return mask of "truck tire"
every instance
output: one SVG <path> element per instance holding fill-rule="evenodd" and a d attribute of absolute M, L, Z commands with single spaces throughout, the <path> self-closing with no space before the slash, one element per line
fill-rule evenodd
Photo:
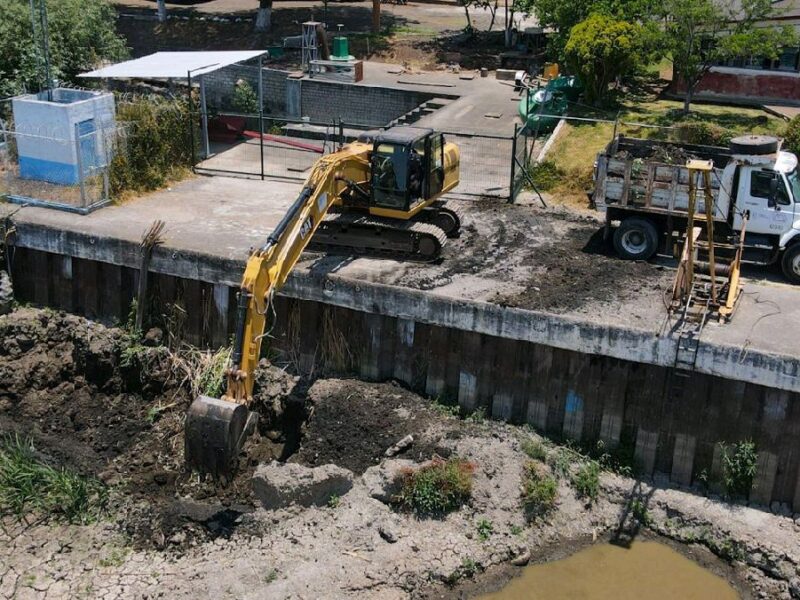
<path fill-rule="evenodd" d="M 613 238 L 614 248 L 620 257 L 629 260 L 647 260 L 655 254 L 658 248 L 658 232 L 654 224 L 649 219 L 634 217 L 623 220 L 615 232 Z"/>
<path fill-rule="evenodd" d="M 761 135 L 746 135 L 733 138 L 730 142 L 730 151 L 735 154 L 758 155 L 772 154 L 778 151 L 779 141 L 776 137 Z"/>
<path fill-rule="evenodd" d="M 795 245 L 790 246 L 784 251 L 781 263 L 782 271 L 787 280 L 793 284 L 800 285 L 800 243 L 793 244 Z"/>
<path fill-rule="evenodd" d="M 0 315 L 2 315 L 10 313 L 12 309 L 14 300 L 11 280 L 7 273 L 0 267 Z"/>

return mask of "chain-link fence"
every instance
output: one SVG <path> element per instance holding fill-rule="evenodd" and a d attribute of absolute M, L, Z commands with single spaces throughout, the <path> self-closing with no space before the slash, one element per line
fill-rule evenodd
<path fill-rule="evenodd" d="M 51 130 L 45 125 L 37 127 L 26 127 L 24 131 L 15 130 L 12 124 L 0 122 L 0 195 L 10 202 L 51 207 L 82 213 L 87 213 L 109 202 L 109 167 L 113 153 L 123 132 L 119 127 L 96 130 L 89 120 L 74 125 L 68 132 Z"/>
<path fill-rule="evenodd" d="M 304 180 L 319 157 L 337 149 L 347 135 L 358 135 L 349 129 L 346 135 L 341 124 L 333 123 L 319 123 L 282 117 L 260 117 L 256 114 L 244 114 L 220 112 L 208 117 L 208 126 L 202 133 L 201 152 L 205 157 L 197 163 L 196 170 L 203 173 L 212 173 Z"/>

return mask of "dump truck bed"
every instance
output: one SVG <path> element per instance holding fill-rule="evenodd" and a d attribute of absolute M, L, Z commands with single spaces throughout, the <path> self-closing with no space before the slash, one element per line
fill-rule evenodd
<path fill-rule="evenodd" d="M 714 161 L 714 170 L 712 177 L 712 195 L 716 200 L 720 190 L 723 170 L 732 156 L 728 150 L 720 147 L 672 143 L 617 136 L 598 156 L 596 164 L 594 202 L 599 211 L 614 207 L 628 210 L 669 215 L 686 214 L 689 194 L 689 173 L 685 165 L 687 159 L 694 158 Z M 723 203 L 719 202 L 715 218 L 723 221 L 727 216 L 727 209 L 721 211 Z M 698 195 L 698 213 L 705 213 L 705 207 L 702 195 Z"/>

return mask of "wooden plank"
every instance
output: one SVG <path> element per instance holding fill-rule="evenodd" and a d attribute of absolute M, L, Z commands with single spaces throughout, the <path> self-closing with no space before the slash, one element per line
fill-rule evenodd
<path fill-rule="evenodd" d="M 651 204 L 652 200 L 653 182 L 655 176 L 656 166 L 651 164 L 648 166 L 647 181 L 645 193 L 645 207 L 649 208 Z"/>

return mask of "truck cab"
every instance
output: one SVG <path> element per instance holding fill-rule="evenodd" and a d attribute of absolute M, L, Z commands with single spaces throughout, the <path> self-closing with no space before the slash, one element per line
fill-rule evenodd
<path fill-rule="evenodd" d="M 686 233 L 689 180 L 689 173 L 683 160 L 666 161 L 661 157 L 677 154 L 713 163 L 711 187 L 713 218 L 716 223 L 715 237 L 734 244 L 745 230 L 742 262 L 765 265 L 780 262 L 784 274 L 789 281 L 800 285 L 800 180 L 797 156 L 781 150 L 779 139 L 763 136 L 744 136 L 731 140 L 730 148 L 641 140 L 618 136 L 599 155 L 596 163 L 594 201 L 597 208 L 606 212 L 606 233 L 613 231 L 614 248 L 623 259 L 647 260 L 660 250 L 669 255 Z M 697 214 L 705 214 L 705 203 L 698 199 Z"/>

